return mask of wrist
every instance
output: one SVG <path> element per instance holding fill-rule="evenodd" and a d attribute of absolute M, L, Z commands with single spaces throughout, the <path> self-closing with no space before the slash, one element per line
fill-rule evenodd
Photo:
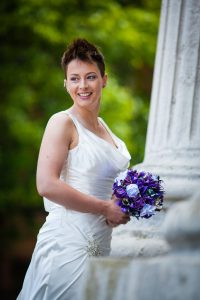
<path fill-rule="evenodd" d="M 95 214 L 99 214 L 102 215 L 106 217 L 108 213 L 108 208 L 110 204 L 108 203 L 111 201 L 108 201 L 101 199 L 98 198 L 93 196 L 89 196 L 91 202 L 90 202 L 92 205 L 92 209 L 89 210 L 91 211 L 87 211 Z"/>
<path fill-rule="evenodd" d="M 108 201 L 103 201 L 102 210 L 102 215 L 107 218 L 110 205 L 110 202 Z"/>
<path fill-rule="evenodd" d="M 102 201 L 101 214 L 106 217 L 107 217 L 107 216 L 109 205 L 108 201 L 103 201 L 105 200 Z"/>

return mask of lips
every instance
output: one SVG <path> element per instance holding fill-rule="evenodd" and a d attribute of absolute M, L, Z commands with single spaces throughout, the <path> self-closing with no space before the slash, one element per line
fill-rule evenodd
<path fill-rule="evenodd" d="M 89 92 L 85 93 L 79 93 L 77 94 L 81 97 L 87 97 L 91 95 L 92 93 L 93 92 Z"/>
<path fill-rule="evenodd" d="M 86 92 L 84 93 L 78 93 L 78 95 L 81 100 L 85 100 L 89 99 L 89 98 L 92 94 L 92 92 Z"/>

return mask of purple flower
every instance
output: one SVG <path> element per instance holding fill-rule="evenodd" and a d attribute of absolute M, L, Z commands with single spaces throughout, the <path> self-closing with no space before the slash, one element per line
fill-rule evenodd
<path fill-rule="evenodd" d="M 134 197 L 138 195 L 139 194 L 139 190 L 137 185 L 135 184 L 130 184 L 126 186 L 126 191 L 128 196 L 130 197 Z"/>
<path fill-rule="evenodd" d="M 118 187 L 114 190 L 114 195 L 115 193 L 116 197 L 121 198 L 123 198 L 127 196 L 126 192 L 122 187 Z"/>
<path fill-rule="evenodd" d="M 123 213 L 128 213 L 129 212 L 128 208 L 124 207 L 122 207 L 121 210 Z"/>

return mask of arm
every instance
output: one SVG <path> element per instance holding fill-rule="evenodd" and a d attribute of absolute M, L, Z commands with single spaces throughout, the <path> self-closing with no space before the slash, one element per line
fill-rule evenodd
<path fill-rule="evenodd" d="M 67 115 L 58 113 L 51 118 L 48 123 L 42 141 L 38 160 L 36 180 L 37 188 L 39 194 L 67 208 L 78 211 L 104 215 L 109 220 L 117 224 L 126 222 L 125 216 L 117 205 L 112 201 L 104 201 L 80 192 L 60 180 L 60 175 L 64 161 L 67 157 L 70 146 L 74 144 L 74 140 L 77 139 L 77 133 L 74 125 L 71 119 Z"/>

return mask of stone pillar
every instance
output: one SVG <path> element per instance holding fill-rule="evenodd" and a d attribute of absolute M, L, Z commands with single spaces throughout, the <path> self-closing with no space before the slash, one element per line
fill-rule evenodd
<path fill-rule="evenodd" d="M 168 251 L 168 248 L 164 239 L 162 230 L 162 226 L 166 211 L 170 205 L 168 199 L 177 200 L 189 199 L 192 194 L 199 190 L 200 182 L 200 0 L 163 0 L 161 13 L 156 60 L 149 121 L 144 162 L 134 167 L 135 168 L 159 174 L 164 181 L 166 193 L 164 206 L 164 210 L 148 220 L 142 220 L 138 221 L 134 219 L 128 224 L 124 226 L 120 226 L 114 230 L 113 235 L 111 256 L 147 257 L 159 255 Z"/>
<path fill-rule="evenodd" d="M 115 257 L 92 260 L 89 265 L 80 299 L 84 300 L 97 299 L 119 300 L 123 299 L 130 300 L 134 299 L 141 300 L 186 300 L 191 299 L 200 300 L 199 286 L 200 270 L 200 194 L 199 190 L 200 180 L 200 44 L 200 0 L 163 0 L 153 87 L 144 163 L 135 167 L 160 174 L 166 184 L 167 192 L 166 198 L 176 200 L 188 199 L 185 201 L 181 201 L 171 206 L 162 227 L 164 217 L 163 212 L 143 222 L 134 220 L 124 226 L 120 226 L 114 231 L 113 240 L 113 253 Z M 154 240 L 153 250 L 150 248 Z M 168 253 L 161 255 L 166 249 Z M 120 257 L 125 255 L 126 259 Z"/>
<path fill-rule="evenodd" d="M 151 171 L 160 175 L 166 183 L 166 199 L 178 200 L 190 197 L 200 185 L 200 0 L 164 0 L 162 4 L 158 42 L 152 94 L 144 162 L 136 167 L 137 168 Z"/>
<path fill-rule="evenodd" d="M 174 300 L 190 300 L 188 299 L 200 300 L 200 290 L 199 286 L 200 270 L 200 193 L 194 193 L 193 197 L 189 200 L 179 202 L 173 205 L 166 217 L 163 227 L 164 234 L 170 246 L 170 251 L 167 255 L 145 260 L 141 259 L 133 260 L 129 266 L 129 273 L 127 277 L 131 280 L 126 283 L 126 288 L 127 294 L 125 294 L 124 299 L 130 300 L 134 298 L 138 300 Z"/>

